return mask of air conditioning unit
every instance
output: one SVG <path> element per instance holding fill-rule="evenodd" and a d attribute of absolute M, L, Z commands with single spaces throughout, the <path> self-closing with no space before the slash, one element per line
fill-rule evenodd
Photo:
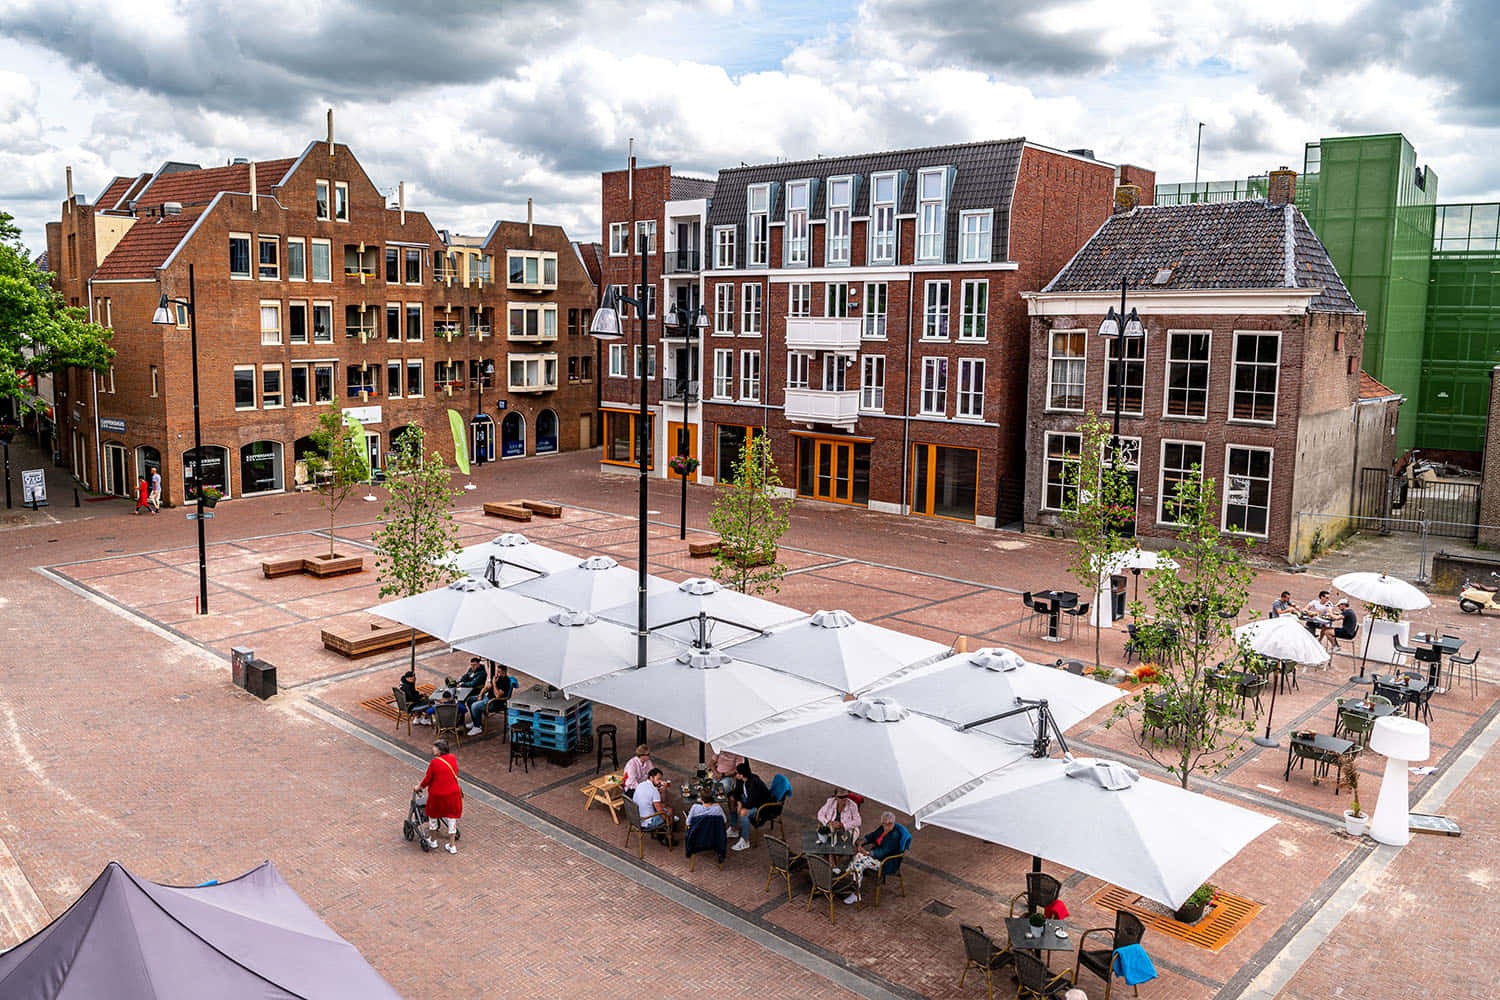
<path fill-rule="evenodd" d="M 164 216 L 171 215 L 182 215 L 183 205 L 179 202 L 165 202 L 162 206 L 162 213 Z"/>

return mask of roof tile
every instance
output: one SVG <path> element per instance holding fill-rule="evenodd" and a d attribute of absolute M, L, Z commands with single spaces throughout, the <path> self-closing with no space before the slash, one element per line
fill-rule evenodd
<path fill-rule="evenodd" d="M 139 220 L 132 226 L 94 274 L 93 280 L 154 278 L 157 267 L 161 266 L 191 228 L 195 220 L 169 217 Z"/>
<path fill-rule="evenodd" d="M 226 166 L 169 173 L 158 177 L 135 196 L 137 206 L 157 206 L 167 202 L 175 202 L 187 205 L 207 204 L 221 191 L 249 192 L 249 164 L 231 164 Z M 257 185 L 264 191 L 268 191 L 281 180 L 296 158 L 285 158 L 257 162 Z"/>

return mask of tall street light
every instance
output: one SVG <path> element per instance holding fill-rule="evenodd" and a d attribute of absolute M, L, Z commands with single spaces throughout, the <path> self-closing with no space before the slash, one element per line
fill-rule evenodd
<path fill-rule="evenodd" d="M 1116 471 L 1119 455 L 1120 418 L 1122 405 L 1125 350 L 1125 342 L 1145 337 L 1145 328 L 1134 307 L 1126 314 L 1127 279 L 1122 276 L 1120 309 L 1118 313 L 1111 305 L 1098 331 L 1099 336 L 1114 341 L 1114 357 L 1111 364 L 1112 405 L 1113 409 L 1113 440 L 1111 444 L 1111 471 Z"/>
<path fill-rule="evenodd" d="M 189 318 L 193 396 L 194 446 L 194 467 L 199 575 L 199 614 L 208 615 L 208 595 L 206 563 L 205 515 L 202 468 L 202 456 L 199 374 L 193 264 L 188 264 L 188 295 L 186 299 L 170 298 L 163 292 L 152 319 L 153 324 L 175 326 L 176 319 L 168 305 L 185 307 Z"/>
<path fill-rule="evenodd" d="M 708 314 L 701 304 L 695 308 L 678 309 L 675 305 L 670 309 L 665 318 L 666 326 L 674 328 L 676 336 L 688 344 L 684 352 L 688 370 L 684 375 L 683 366 L 678 366 L 678 381 L 681 392 L 683 411 L 683 427 L 679 433 L 678 454 L 691 459 L 687 454 L 689 437 L 688 425 L 689 407 L 694 401 L 693 394 L 692 362 L 694 347 L 700 343 L 702 333 L 708 326 Z M 688 473 L 685 467 L 681 475 L 682 482 L 680 531 L 679 538 L 685 539 Z"/>

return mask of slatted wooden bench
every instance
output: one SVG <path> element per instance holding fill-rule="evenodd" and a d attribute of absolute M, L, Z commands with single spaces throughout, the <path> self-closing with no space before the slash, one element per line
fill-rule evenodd
<path fill-rule="evenodd" d="M 411 641 L 413 628 L 405 626 L 370 623 L 368 628 L 362 630 L 353 625 L 339 630 L 327 629 L 321 631 L 321 637 L 324 647 L 352 659 L 360 658 L 388 650 L 408 646 Z M 417 643 L 432 641 L 433 637 L 417 631 Z"/>
<path fill-rule="evenodd" d="M 517 521 L 526 522 L 532 520 L 533 512 L 517 502 L 485 502 L 483 506 L 484 514 Z"/>
<path fill-rule="evenodd" d="M 716 538 L 711 540 L 689 542 L 689 555 L 693 558 L 713 557 L 719 552 L 722 542 Z"/>
<path fill-rule="evenodd" d="M 363 572 L 363 556 L 343 556 L 337 558 L 303 559 L 303 571 L 309 575 L 323 578 L 354 573 Z"/>
<path fill-rule="evenodd" d="M 562 505 L 552 502 L 528 500 L 521 500 L 520 504 L 527 509 L 543 517 L 557 519 L 562 517 Z"/>
<path fill-rule="evenodd" d="M 261 566 L 264 577 L 270 579 L 288 575 L 300 574 L 303 569 L 303 560 L 299 557 L 262 561 Z"/>

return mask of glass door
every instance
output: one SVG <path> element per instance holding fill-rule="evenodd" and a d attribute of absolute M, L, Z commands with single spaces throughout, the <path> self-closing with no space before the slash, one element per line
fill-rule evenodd
<path fill-rule="evenodd" d="M 849 504 L 851 497 L 853 454 L 853 445 L 848 443 L 820 440 L 816 444 L 814 498 Z"/>

